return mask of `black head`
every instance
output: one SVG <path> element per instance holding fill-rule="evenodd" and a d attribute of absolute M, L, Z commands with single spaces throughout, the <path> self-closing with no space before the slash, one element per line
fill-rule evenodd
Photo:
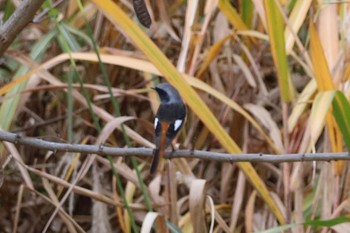
<path fill-rule="evenodd" d="M 182 102 L 182 100 L 180 96 L 178 91 L 173 86 L 168 83 L 161 83 L 156 86 L 155 89 L 157 92 L 160 98 L 161 102 Z"/>

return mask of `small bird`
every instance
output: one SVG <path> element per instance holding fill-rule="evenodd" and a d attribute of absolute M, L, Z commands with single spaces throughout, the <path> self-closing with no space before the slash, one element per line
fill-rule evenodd
<path fill-rule="evenodd" d="M 165 149 L 170 145 L 177 134 L 180 130 L 184 123 L 186 116 L 186 107 L 178 91 L 171 85 L 167 83 L 161 83 L 154 88 L 157 92 L 160 98 L 160 105 L 157 112 L 154 120 L 155 136 L 155 140 L 156 148 L 154 151 L 154 157 L 151 166 L 150 173 L 153 175 L 157 171 L 159 162 L 164 156 Z"/>

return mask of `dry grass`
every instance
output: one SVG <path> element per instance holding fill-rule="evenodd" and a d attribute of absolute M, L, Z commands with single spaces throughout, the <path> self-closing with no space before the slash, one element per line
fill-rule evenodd
<path fill-rule="evenodd" d="M 124 147 L 130 146 L 153 147 L 153 118 L 159 101 L 151 87 L 165 80 L 177 87 L 189 107 L 187 122 L 177 141 L 178 147 L 214 151 L 265 153 L 279 153 L 340 152 L 349 147 L 349 108 L 348 99 L 350 9 L 346 2 L 328 4 L 309 0 L 272 1 L 268 0 L 236 1 L 232 6 L 228 0 L 186 1 L 146 1 L 153 23 L 149 30 L 128 20 L 137 21 L 130 1 L 84 1 L 82 6 L 74 0 L 62 2 L 56 9 L 49 11 L 40 23 L 28 25 L 6 53 L 0 69 L 0 128 L 23 135 L 57 141 Z M 273 165 L 265 163 L 242 163 L 234 164 L 180 159 L 163 162 L 163 169 L 155 176 L 149 176 L 150 161 L 134 158 L 109 158 L 97 156 L 45 151 L 3 142 L 0 149 L 1 175 L 2 185 L 0 189 L 0 232 L 181 232 L 258 232 L 269 229 L 273 232 L 347 232 L 350 227 L 349 219 L 342 218 L 349 215 L 349 171 L 347 162 L 340 161 Z M 8 7 L 1 12 L 9 14 L 12 8 Z M 8 6 L 18 2 L 7 0 Z M 94 48 L 98 44 L 99 57 Z"/>

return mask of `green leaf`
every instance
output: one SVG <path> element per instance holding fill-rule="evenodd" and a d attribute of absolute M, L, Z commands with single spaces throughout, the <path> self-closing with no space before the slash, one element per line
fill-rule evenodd
<path fill-rule="evenodd" d="M 250 28 L 251 28 L 253 20 L 254 12 L 253 14 L 254 8 L 254 6 L 251 0 L 244 0 L 246 1 L 241 1 L 241 11 L 242 19 L 249 29 Z"/>
<path fill-rule="evenodd" d="M 344 216 L 340 216 L 332 219 L 322 220 L 310 220 L 303 223 L 308 226 L 321 227 L 330 227 L 343 223 L 350 222 L 350 218 Z"/>
<path fill-rule="evenodd" d="M 25 89 L 28 80 L 27 80 L 19 85 L 17 85 L 7 92 L 5 99 L 5 101 L 1 104 L 0 109 L 0 127 L 4 130 L 9 130 L 11 124 L 14 118 L 20 99 L 20 93 Z M 56 35 L 56 31 L 52 31 L 47 34 L 40 39 L 33 47 L 30 54 L 30 57 L 39 62 L 42 58 L 44 53 Z M 25 66 L 21 66 L 16 73 L 13 81 L 25 74 L 29 69 Z"/>
<path fill-rule="evenodd" d="M 15 7 L 12 1 L 7 1 L 7 2 L 5 6 L 3 20 L 5 23 L 10 16 L 11 16 L 15 9 Z"/>
<path fill-rule="evenodd" d="M 282 17 L 281 13 L 276 5 L 275 1 L 268 0 L 264 0 L 264 3 L 266 15 L 266 20 L 268 27 L 268 32 L 270 40 L 271 49 L 278 76 L 278 81 L 280 89 L 280 94 L 284 102 L 289 102 L 292 98 L 294 94 L 292 83 L 290 79 L 290 75 L 287 60 L 286 52 L 285 48 L 284 27 L 283 23 L 284 21 Z"/>
<path fill-rule="evenodd" d="M 300 225 L 295 223 L 294 224 L 290 224 L 279 226 L 277 227 L 271 228 L 267 230 L 256 232 L 259 233 L 279 233 L 287 230 L 290 229 L 295 226 Z"/>
<path fill-rule="evenodd" d="M 341 216 L 336 218 L 324 220 L 312 220 L 306 221 L 303 223 L 295 223 L 291 224 L 283 225 L 276 227 L 268 229 L 268 230 L 260 231 L 257 233 L 277 233 L 282 232 L 286 230 L 290 229 L 296 226 L 301 225 L 317 227 L 331 227 L 340 224 L 348 222 L 350 222 L 350 218 L 343 216 Z"/>
<path fill-rule="evenodd" d="M 350 105 L 348 101 L 344 95 L 341 91 L 336 91 L 335 97 L 333 101 L 333 114 L 343 136 L 347 148 L 350 148 Z"/>

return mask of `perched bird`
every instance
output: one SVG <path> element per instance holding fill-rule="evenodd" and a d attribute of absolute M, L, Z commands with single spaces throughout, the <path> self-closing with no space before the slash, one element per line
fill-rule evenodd
<path fill-rule="evenodd" d="M 165 149 L 172 143 L 172 141 L 180 130 L 184 123 L 186 116 L 186 107 L 179 94 L 177 90 L 171 85 L 167 83 L 162 83 L 154 87 L 160 98 L 160 105 L 157 112 L 154 120 L 155 136 L 155 140 L 156 148 L 154 151 L 154 157 L 152 162 L 151 167 L 150 173 L 153 174 L 157 171 L 159 162 L 164 156 Z"/>

